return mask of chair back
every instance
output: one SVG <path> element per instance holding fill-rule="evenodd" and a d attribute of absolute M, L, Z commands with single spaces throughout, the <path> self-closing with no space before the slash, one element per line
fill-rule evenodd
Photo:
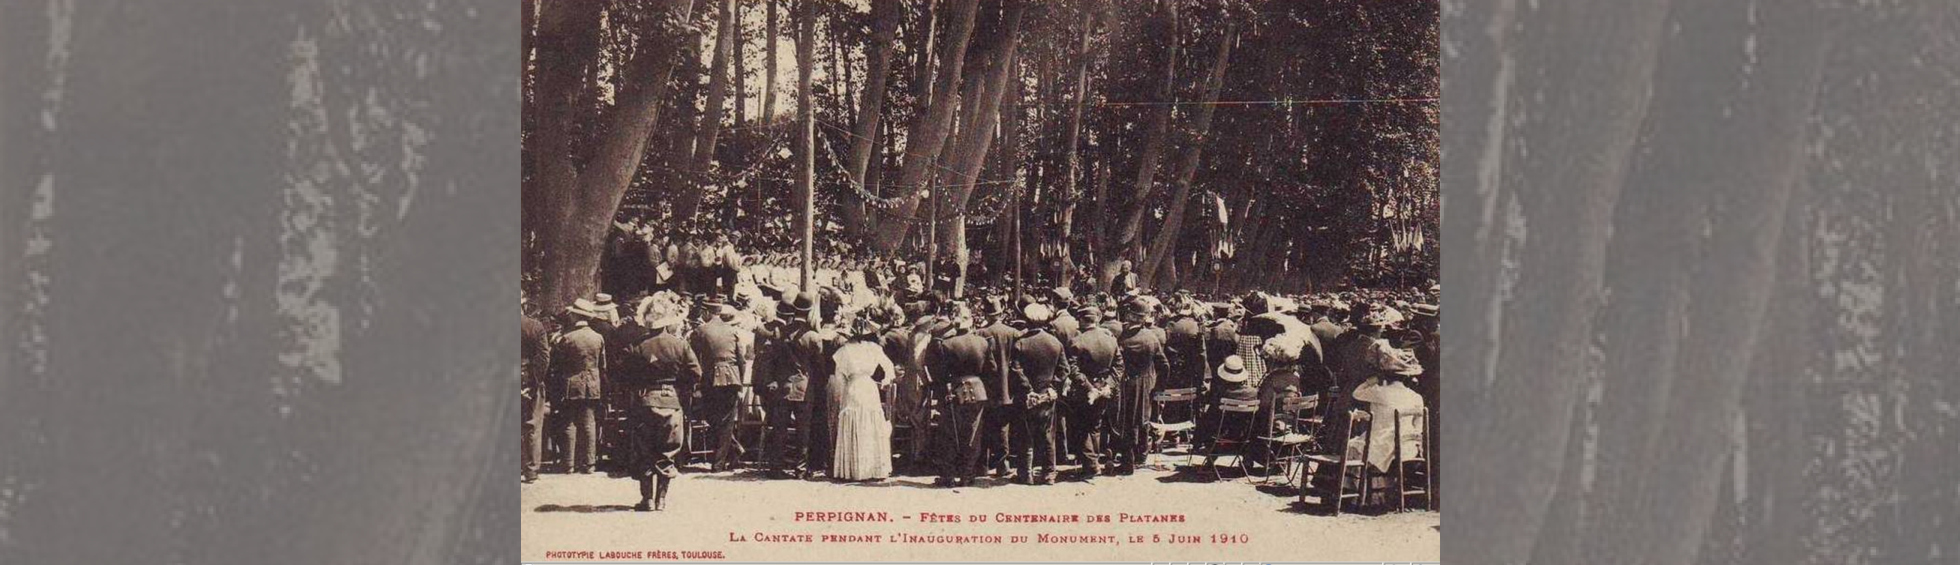
<path fill-rule="evenodd" d="M 1162 403 L 1191 402 L 1196 400 L 1198 394 L 1196 388 L 1181 388 L 1177 389 L 1168 389 L 1156 392 L 1151 396 L 1154 402 Z"/>
<path fill-rule="evenodd" d="M 1164 389 L 1152 394 L 1152 400 L 1155 405 L 1153 421 L 1160 423 L 1178 423 L 1195 421 L 1197 412 L 1196 407 L 1199 391 L 1195 388 Z"/>
<path fill-rule="evenodd" d="M 1243 443 L 1252 437 L 1260 404 L 1257 400 L 1241 400 L 1229 398 L 1221 398 L 1214 442 L 1231 443 Z"/>
<path fill-rule="evenodd" d="M 1428 412 L 1426 408 L 1415 408 L 1415 409 L 1395 411 L 1394 432 L 1395 444 L 1393 448 L 1396 461 L 1420 460 L 1428 458 L 1429 442 Z"/>

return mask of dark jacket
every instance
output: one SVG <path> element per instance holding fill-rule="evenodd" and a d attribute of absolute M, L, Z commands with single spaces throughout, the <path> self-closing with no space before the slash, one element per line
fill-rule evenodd
<path fill-rule="evenodd" d="M 552 400 L 598 400 L 602 398 L 601 376 L 605 369 L 604 341 L 598 332 L 589 327 L 580 327 L 562 335 L 553 346 L 552 356 L 553 368 L 549 384 Z"/>
<path fill-rule="evenodd" d="M 1053 334 L 1038 328 L 1024 333 L 1012 343 L 1012 354 L 1011 371 L 1012 375 L 1011 398 L 1019 399 L 1030 393 L 1059 388 L 1060 384 L 1056 379 L 1060 368 L 1065 361 L 1063 343 Z"/>
<path fill-rule="evenodd" d="M 928 358 L 929 368 L 935 384 L 943 394 L 951 394 L 961 403 L 984 402 L 990 398 L 982 376 L 998 370 L 991 356 L 990 344 L 987 339 L 972 331 L 963 331 L 953 336 L 939 340 L 929 347 Z"/>
<path fill-rule="evenodd" d="M 694 350 L 673 333 L 655 335 L 632 347 L 631 354 L 637 358 L 639 369 L 630 372 L 625 380 L 628 397 L 642 406 L 665 409 L 681 409 L 680 399 L 688 395 L 701 378 L 702 369 Z"/>
<path fill-rule="evenodd" d="M 1130 329 L 1119 340 L 1123 360 L 1124 374 L 1127 379 L 1148 379 L 1153 383 L 1168 373 L 1170 366 L 1161 332 L 1148 326 Z"/>
<path fill-rule="evenodd" d="M 988 386 L 989 396 L 998 404 L 1016 404 L 1016 397 L 1013 393 L 1013 378 L 1010 372 L 1013 344 L 1022 335 L 1021 331 L 997 320 L 996 322 L 975 332 L 986 339 L 989 345 L 990 364 L 992 368 L 982 375 Z"/>
<path fill-rule="evenodd" d="M 1072 388 L 1080 394 L 1118 377 L 1116 373 L 1120 371 L 1119 344 L 1115 336 L 1100 326 L 1092 326 L 1077 336 L 1068 346 L 1068 356 L 1075 371 L 1076 385 Z"/>
<path fill-rule="evenodd" d="M 543 323 L 533 318 L 527 316 L 522 319 L 521 332 L 521 350 L 522 358 L 520 376 L 522 390 L 530 392 L 534 398 L 542 398 L 545 379 L 550 367 L 550 345 L 547 331 Z"/>
<path fill-rule="evenodd" d="M 1049 323 L 1049 330 L 1060 340 L 1065 344 L 1071 343 L 1076 336 L 1081 332 L 1081 322 L 1066 312 L 1060 312 L 1055 319 Z"/>
<path fill-rule="evenodd" d="M 792 382 L 800 370 L 795 359 L 795 353 L 789 339 L 787 326 L 772 322 L 757 333 L 755 344 L 755 357 L 752 374 L 759 393 L 768 401 L 783 401 L 792 393 L 800 396 L 804 389 L 789 390 L 791 386 L 801 386 L 801 381 Z"/>
<path fill-rule="evenodd" d="M 738 329 L 717 317 L 697 328 L 689 339 L 689 343 L 702 365 L 703 375 L 709 386 L 740 386 L 748 384 L 742 369 L 750 354 L 742 344 Z"/>
<path fill-rule="evenodd" d="M 789 350 L 795 369 L 786 375 L 787 381 L 784 386 L 784 400 L 803 401 L 813 398 L 821 398 L 830 375 L 833 371 L 833 360 L 832 355 L 840 344 L 836 336 L 831 332 L 813 329 L 805 325 L 798 324 L 790 328 Z"/>
<path fill-rule="evenodd" d="M 1179 316 L 1166 327 L 1166 354 L 1170 360 L 1171 370 L 1165 388 L 1196 388 L 1202 383 L 1209 367 L 1205 328 L 1193 316 Z"/>

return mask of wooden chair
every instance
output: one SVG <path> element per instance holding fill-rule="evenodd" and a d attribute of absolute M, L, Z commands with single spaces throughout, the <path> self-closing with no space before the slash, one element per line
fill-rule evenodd
<path fill-rule="evenodd" d="M 1349 410 L 1343 419 L 1344 423 L 1339 426 L 1342 432 L 1336 436 L 1339 440 L 1327 446 L 1322 452 L 1305 456 L 1310 469 L 1303 473 L 1299 500 L 1304 504 L 1309 493 L 1315 495 L 1323 504 L 1327 504 L 1335 517 L 1340 515 L 1343 506 L 1352 498 L 1357 509 L 1366 501 L 1373 470 L 1366 462 L 1372 447 L 1372 434 L 1363 433 L 1363 449 L 1359 459 L 1348 456 L 1347 438 L 1353 437 L 1358 423 L 1364 421 L 1366 413 L 1358 410 Z M 1356 486 L 1350 487 L 1350 481 Z"/>
<path fill-rule="evenodd" d="M 712 433 L 712 427 L 706 420 L 694 417 L 694 413 L 686 412 L 686 433 L 684 438 L 685 454 L 686 459 L 682 464 L 705 461 L 712 467 L 717 446 Z"/>
<path fill-rule="evenodd" d="M 1216 433 L 1206 455 L 1206 465 L 1213 473 L 1216 480 L 1225 479 L 1216 466 L 1216 462 L 1221 450 L 1229 450 L 1237 459 L 1237 465 L 1246 476 L 1251 475 L 1245 451 L 1254 439 L 1254 426 L 1259 423 L 1256 417 L 1260 404 L 1258 400 L 1240 400 L 1229 398 L 1221 398 L 1217 418 Z"/>
<path fill-rule="evenodd" d="M 1434 485 L 1430 468 L 1430 453 L 1431 431 L 1427 409 L 1419 408 L 1411 411 L 1397 411 L 1394 426 L 1395 439 L 1394 454 L 1391 470 L 1394 476 L 1398 511 L 1407 510 L 1409 498 L 1418 497 L 1423 499 L 1425 510 L 1434 510 Z M 1408 442 L 1403 439 L 1405 417 L 1418 435 L 1415 448 L 1416 453 L 1407 453 L 1405 446 Z"/>
<path fill-rule="evenodd" d="M 743 396 L 743 405 L 740 419 L 737 428 L 737 437 L 745 448 L 740 460 L 753 464 L 763 464 L 763 447 L 768 440 L 768 428 L 766 420 L 766 411 L 762 396 L 755 390 L 753 385 L 745 385 Z"/>
<path fill-rule="evenodd" d="M 1284 469 L 1280 480 L 1285 483 L 1292 483 L 1292 470 L 1295 464 L 1304 465 L 1304 456 L 1314 451 L 1321 402 L 1319 395 L 1299 395 L 1285 398 L 1269 415 L 1266 433 L 1260 436 L 1259 440 L 1265 443 L 1266 466 L 1270 469 L 1275 465 L 1282 465 Z M 1270 480 L 1262 480 L 1259 484 L 1268 484 Z"/>
<path fill-rule="evenodd" d="M 1152 401 L 1155 406 L 1153 420 L 1148 424 L 1152 431 L 1151 451 L 1162 453 L 1166 448 L 1180 445 L 1189 446 L 1192 432 L 1196 427 L 1196 404 L 1199 393 L 1195 387 L 1163 390 L 1152 394 Z M 1165 416 L 1174 412 L 1175 416 Z"/>

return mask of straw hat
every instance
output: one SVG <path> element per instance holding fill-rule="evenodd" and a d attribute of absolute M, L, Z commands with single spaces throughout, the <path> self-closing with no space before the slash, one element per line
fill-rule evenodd
<path fill-rule="evenodd" d="M 1223 363 L 1216 370 L 1217 377 L 1222 381 L 1232 383 L 1244 383 L 1248 378 L 1242 358 L 1236 354 L 1225 358 Z"/>

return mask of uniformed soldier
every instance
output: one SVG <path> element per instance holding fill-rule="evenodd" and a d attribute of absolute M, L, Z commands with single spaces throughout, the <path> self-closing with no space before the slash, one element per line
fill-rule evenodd
<path fill-rule="evenodd" d="M 1152 416 L 1151 394 L 1160 376 L 1168 373 L 1170 364 L 1164 346 L 1163 333 L 1146 323 L 1147 306 L 1136 300 L 1124 304 L 1123 314 L 1126 330 L 1119 338 L 1124 368 L 1122 378 L 1117 388 L 1112 447 L 1117 455 L 1116 472 L 1126 475 L 1134 473 L 1135 467 L 1143 462 L 1150 446 L 1148 426 Z"/>
<path fill-rule="evenodd" d="M 601 376 L 605 369 L 604 340 L 590 325 L 599 317 L 589 300 L 579 299 L 567 311 L 571 328 L 554 342 L 552 354 L 553 368 L 550 384 L 552 401 L 557 407 L 559 442 L 568 471 L 582 474 L 591 473 L 597 461 L 597 419 L 604 406 L 601 385 Z"/>
<path fill-rule="evenodd" d="M 684 448 L 686 420 L 681 402 L 701 379 L 702 368 L 694 349 L 679 337 L 678 331 L 683 321 L 678 315 L 646 322 L 652 336 L 629 348 L 630 364 L 621 372 L 628 397 L 627 419 L 630 431 L 629 472 L 640 484 L 641 501 L 634 507 L 636 511 L 666 510 L 665 500 L 671 480 L 678 474 L 678 458 Z"/>
<path fill-rule="evenodd" d="M 748 382 L 743 366 L 752 355 L 743 344 L 738 329 L 730 323 L 736 311 L 717 296 L 702 304 L 706 311 L 705 322 L 695 330 L 689 339 L 689 344 L 702 364 L 705 383 L 702 411 L 710 425 L 717 447 L 710 467 L 716 472 L 732 468 L 744 450 L 735 434 L 742 412 L 742 393 Z"/>
<path fill-rule="evenodd" d="M 1100 323 L 1101 311 L 1093 306 L 1084 306 L 1077 315 L 1086 325 L 1086 329 L 1070 342 L 1067 349 L 1070 377 L 1073 381 L 1068 398 L 1068 447 L 1082 462 L 1083 479 L 1088 479 L 1102 472 L 1103 437 L 1108 430 L 1117 377 L 1120 368 L 1119 345 L 1116 336 Z"/>
<path fill-rule="evenodd" d="M 981 453 L 980 425 L 990 399 L 986 385 L 981 376 L 993 368 L 988 340 L 973 331 L 970 315 L 962 312 L 929 348 L 927 355 L 929 367 L 937 389 L 938 405 L 943 413 L 942 436 L 938 444 L 941 466 L 940 475 L 935 484 L 944 487 L 971 485 L 978 472 Z"/>
<path fill-rule="evenodd" d="M 1047 329 L 1053 318 L 1052 310 L 1041 304 L 1035 303 L 1023 307 L 1024 332 L 1011 343 L 1011 396 L 1021 401 L 1020 414 L 1010 425 L 1011 448 L 1018 481 L 1024 484 L 1053 484 L 1056 461 L 1053 437 L 1054 417 L 1056 402 L 1060 395 L 1061 383 L 1057 377 L 1066 361 L 1063 342 Z M 1031 474 L 1034 466 L 1040 467 L 1040 475 Z M 1032 448 L 1033 463 L 1027 459 Z"/>

